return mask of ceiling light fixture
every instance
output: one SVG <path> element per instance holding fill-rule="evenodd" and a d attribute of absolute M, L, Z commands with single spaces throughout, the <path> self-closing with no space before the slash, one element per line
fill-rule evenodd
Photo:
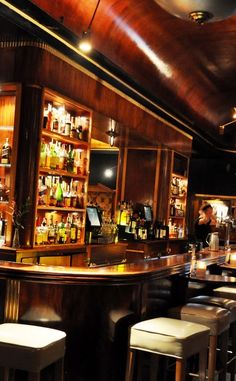
<path fill-rule="evenodd" d="M 226 123 L 219 126 L 219 134 L 222 135 L 225 133 L 225 129 L 226 127 L 231 126 L 231 125 L 236 123 L 236 107 L 233 107 L 232 118 L 233 120 L 230 121 Z"/>
<path fill-rule="evenodd" d="M 236 5 L 235 0 L 181 0 L 183 1 L 177 0 L 170 1 L 168 0 L 155 0 L 155 2 L 171 14 L 182 19 L 189 20 L 193 21 L 201 25 L 209 21 L 218 21 L 229 17 L 236 14 Z"/>
<path fill-rule="evenodd" d="M 113 147 L 114 145 L 115 138 L 119 136 L 118 132 L 116 130 L 116 123 L 112 118 L 110 124 L 110 129 L 105 133 L 109 136 L 110 140 L 110 146 Z"/>
<path fill-rule="evenodd" d="M 85 53 L 89 53 L 92 49 L 93 48 L 92 44 L 91 35 L 91 30 L 92 24 L 96 15 L 99 5 L 101 0 L 98 0 L 94 11 L 92 17 L 88 26 L 87 31 L 82 32 L 82 34 L 79 40 L 79 42 L 78 46 L 81 51 Z"/>

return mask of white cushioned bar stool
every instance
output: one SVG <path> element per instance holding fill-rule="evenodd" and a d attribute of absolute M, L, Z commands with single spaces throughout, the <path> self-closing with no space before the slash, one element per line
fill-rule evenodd
<path fill-rule="evenodd" d="M 229 364 L 228 369 L 231 375 L 231 381 L 234 381 L 234 376 L 236 373 L 236 321 L 231 321 L 230 330 L 230 335 L 231 341 L 230 339 L 232 355 L 229 361 Z M 228 287 L 226 286 L 224 287 L 220 287 L 213 290 L 214 294 L 216 298 L 222 298 L 228 300 L 234 301 L 235 304 L 236 302 L 236 288 L 232 287 Z M 233 320 L 233 315 L 232 318 Z"/>
<path fill-rule="evenodd" d="M 205 377 L 207 357 L 207 349 L 210 329 L 202 325 L 169 318 L 164 318 L 160 317 L 140 322 L 131 327 L 130 333 L 129 350 L 128 355 L 125 381 L 133 381 L 133 375 L 134 363 L 136 351 L 142 351 L 149 352 L 153 354 L 166 356 L 176 358 L 175 381 L 185 381 L 185 368 L 186 360 L 193 355 L 199 353 L 199 381 L 205 381 Z"/>
<path fill-rule="evenodd" d="M 215 381 L 216 362 L 217 346 L 217 341 L 220 336 L 221 338 L 220 358 L 221 362 L 221 371 L 219 377 L 219 381 L 225 381 L 226 379 L 227 360 L 228 340 L 228 333 L 230 322 L 230 312 L 227 310 L 219 307 L 194 303 L 190 303 L 179 307 L 171 308 L 168 313 L 170 317 L 177 318 L 186 321 L 202 324 L 210 329 L 209 343 L 208 362 L 208 381 Z"/>
<path fill-rule="evenodd" d="M 8 381 L 10 369 L 16 369 L 28 371 L 28 381 L 40 381 L 40 374 L 41 370 L 52 364 L 55 364 L 55 368 L 54 377 L 55 381 L 64 381 L 64 370 L 63 363 L 65 351 L 65 341 L 66 335 L 63 331 L 36 326 L 12 323 L 0 324 L 0 367 L 4 369 L 3 381 Z"/>

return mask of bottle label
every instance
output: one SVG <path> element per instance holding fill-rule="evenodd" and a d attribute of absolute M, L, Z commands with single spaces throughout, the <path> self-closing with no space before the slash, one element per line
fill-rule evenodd
<path fill-rule="evenodd" d="M 70 236 L 71 236 L 71 240 L 76 240 L 76 228 L 73 228 L 72 226 Z"/>

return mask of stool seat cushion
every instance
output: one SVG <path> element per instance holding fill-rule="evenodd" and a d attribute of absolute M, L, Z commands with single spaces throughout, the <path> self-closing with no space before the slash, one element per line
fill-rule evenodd
<path fill-rule="evenodd" d="M 223 297 L 231 299 L 236 300 L 236 288 L 232 287 L 220 287 L 218 288 L 213 290 L 214 294 L 217 296 Z"/>
<path fill-rule="evenodd" d="M 201 296 L 197 296 L 190 299 L 189 300 L 190 303 L 192 303 L 212 305 L 227 309 L 229 312 L 230 310 L 230 323 L 234 323 L 232 322 L 236 321 L 236 300 L 229 299 L 221 297 L 213 296 L 207 296 L 203 295 Z"/>
<path fill-rule="evenodd" d="M 37 372 L 54 362 L 55 362 L 64 357 L 65 349 L 65 340 L 66 336 L 65 332 L 53 329 L 29 325 L 10 323 L 0 324 L 0 366 L 16 369 L 20 369 L 33 372 Z"/>
<path fill-rule="evenodd" d="M 206 326 L 210 329 L 210 335 L 218 335 L 229 328 L 230 320 L 230 312 L 227 310 L 219 307 L 213 306 L 194 303 L 189 303 L 185 305 L 173 308 L 172 308 L 167 312 L 170 317 L 192 322 L 202 324 Z"/>
<path fill-rule="evenodd" d="M 210 330 L 206 327 L 201 325 L 174 319 L 166 318 L 156 318 L 137 323 L 131 328 L 130 337 L 130 346 L 131 348 L 169 356 L 179 358 L 185 358 L 197 353 L 207 347 L 209 334 Z"/>

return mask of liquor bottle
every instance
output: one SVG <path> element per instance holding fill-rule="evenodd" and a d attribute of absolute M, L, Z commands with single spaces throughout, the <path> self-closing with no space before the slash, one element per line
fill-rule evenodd
<path fill-rule="evenodd" d="M 44 139 L 42 139 L 41 147 L 40 152 L 40 167 L 46 167 L 46 158 L 47 154 L 46 149 L 46 145 Z"/>
<path fill-rule="evenodd" d="M 55 108 L 53 108 L 52 111 L 53 112 L 52 117 L 53 120 L 52 125 L 52 131 L 58 133 L 59 131 L 59 127 L 58 114 L 58 110 Z"/>
<path fill-rule="evenodd" d="M 175 201 L 176 200 L 172 199 L 170 201 L 170 216 L 173 216 L 171 217 L 175 216 L 175 208 L 176 210 L 175 205 Z"/>
<path fill-rule="evenodd" d="M 76 139 L 77 139 L 77 132 L 75 124 L 75 118 L 73 117 L 71 117 L 71 124 L 70 137 Z"/>
<path fill-rule="evenodd" d="M 67 240 L 66 234 L 65 221 L 63 216 L 62 219 L 60 223 L 58 225 L 58 242 L 59 244 L 63 244 L 66 243 L 66 238 Z"/>
<path fill-rule="evenodd" d="M 74 169 L 74 151 L 71 145 L 69 145 L 68 155 L 67 159 L 67 163 L 66 165 L 67 171 L 72 173 Z"/>
<path fill-rule="evenodd" d="M 65 129 L 64 133 L 66 136 L 70 136 L 71 130 L 71 120 L 69 112 L 68 114 L 67 112 L 66 117 Z"/>
<path fill-rule="evenodd" d="M 90 124 L 89 118 L 85 117 L 83 118 L 81 119 L 83 119 L 83 123 L 82 126 L 83 124 L 82 138 L 84 141 L 88 141 L 89 133 L 89 122 Z"/>
<path fill-rule="evenodd" d="M 159 221 L 156 221 L 154 228 L 154 231 L 155 239 L 160 239 L 160 229 L 161 225 Z"/>
<path fill-rule="evenodd" d="M 72 215 L 71 227 L 70 232 L 70 242 L 72 243 L 76 243 L 77 241 L 78 232 L 78 228 L 75 222 L 75 217 Z"/>
<path fill-rule="evenodd" d="M 9 138 L 6 138 L 5 142 L 2 147 L 1 154 L 1 163 L 4 164 L 10 164 L 11 156 L 11 147 L 9 143 Z"/>
<path fill-rule="evenodd" d="M 55 242 L 55 227 L 53 223 L 53 215 L 51 215 L 50 218 L 50 223 L 48 229 L 48 241 L 50 244 L 54 244 Z"/>
<path fill-rule="evenodd" d="M 57 154 L 55 148 L 55 144 L 53 140 L 52 141 L 51 143 L 50 141 L 50 168 L 52 169 L 56 169 L 58 160 Z"/>
<path fill-rule="evenodd" d="M 65 226 L 66 235 L 66 239 L 65 243 L 66 243 L 70 242 L 71 228 L 71 218 L 69 214 L 68 213 L 67 220 Z"/>
<path fill-rule="evenodd" d="M 51 130 L 52 130 L 52 106 L 49 102 L 48 104 L 47 111 L 45 109 L 45 115 L 47 118 L 46 129 Z"/>
<path fill-rule="evenodd" d="M 48 232 L 47 219 L 44 217 L 41 225 L 42 239 L 43 244 L 47 244 L 48 242 Z"/>
<path fill-rule="evenodd" d="M 173 177 L 172 184 L 172 188 L 171 186 L 172 190 L 172 194 L 175 195 L 179 195 L 179 191 L 178 180 L 176 177 Z"/>
<path fill-rule="evenodd" d="M 57 200 L 56 206 L 59 207 L 64 207 L 63 188 L 62 190 L 62 178 L 60 177 L 58 182 L 57 184 L 57 188 L 55 194 L 56 202 Z"/>

